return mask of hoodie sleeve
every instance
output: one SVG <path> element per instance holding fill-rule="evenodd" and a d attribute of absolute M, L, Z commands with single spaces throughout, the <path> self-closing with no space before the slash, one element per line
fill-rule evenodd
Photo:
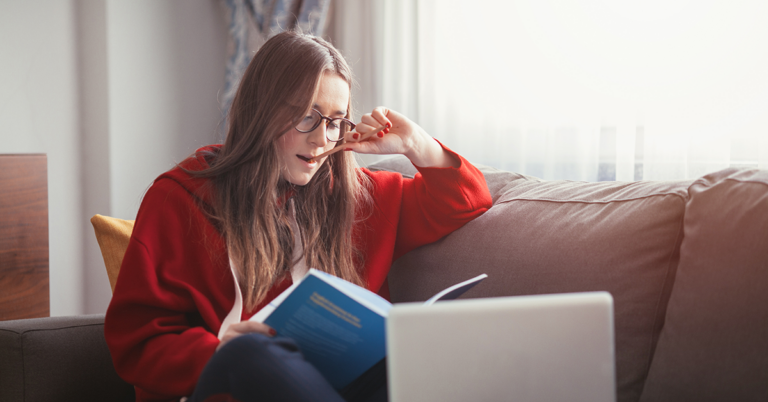
<path fill-rule="evenodd" d="M 420 246 L 434 242 L 449 234 L 482 214 L 491 207 L 492 200 L 482 173 L 462 157 L 443 146 L 446 151 L 450 153 L 460 162 L 459 167 L 435 168 L 417 167 L 418 173 L 412 178 L 405 178 L 399 173 L 383 171 L 372 172 L 364 169 L 372 180 L 373 210 L 358 233 L 367 254 L 367 262 L 372 290 L 377 291 L 384 282 L 390 263 L 406 253 Z"/>
<path fill-rule="evenodd" d="M 112 300 L 105 316 L 105 335 L 117 372 L 123 379 L 137 387 L 137 399 L 169 399 L 191 394 L 203 368 L 219 344 L 216 334 L 234 299 L 234 283 L 229 272 L 228 261 L 221 237 L 201 211 L 199 202 L 191 192 L 172 179 L 160 177 L 147 192 L 142 202 L 128 247 L 122 263 Z"/>
<path fill-rule="evenodd" d="M 416 166 L 418 172 L 413 179 L 404 179 L 403 184 L 402 203 L 399 213 L 397 236 L 394 252 L 394 260 L 420 246 L 434 242 L 446 236 L 481 215 L 491 207 L 492 199 L 482 173 L 465 159 L 440 143 L 444 150 L 453 155 L 460 163 L 460 167 L 434 168 L 425 168 Z"/>

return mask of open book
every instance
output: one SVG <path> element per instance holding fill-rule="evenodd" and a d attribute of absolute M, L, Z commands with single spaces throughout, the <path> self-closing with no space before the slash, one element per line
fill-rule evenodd
<path fill-rule="evenodd" d="M 392 305 L 387 300 L 368 290 L 329 274 L 311 268 L 304 277 L 283 292 L 253 316 L 250 320 L 262 322 L 275 329 L 279 335 L 289 337 L 295 340 L 307 360 L 319 370 L 336 390 L 340 390 L 386 356 L 385 320 Z M 441 300 L 455 299 L 488 276 L 483 274 L 450 287 L 440 292 L 424 303 L 431 304 Z"/>

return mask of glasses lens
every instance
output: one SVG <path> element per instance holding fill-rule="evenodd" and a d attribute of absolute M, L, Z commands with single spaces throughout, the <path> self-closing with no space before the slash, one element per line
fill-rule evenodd
<path fill-rule="evenodd" d="M 339 141 L 344 138 L 345 135 L 353 129 L 353 125 L 348 121 L 344 119 L 333 119 L 327 126 L 326 134 L 328 141 Z"/>
<path fill-rule="evenodd" d="M 318 125 L 321 118 L 320 113 L 315 110 L 310 110 L 300 122 L 296 127 L 297 130 L 303 132 L 308 132 L 313 130 Z"/>

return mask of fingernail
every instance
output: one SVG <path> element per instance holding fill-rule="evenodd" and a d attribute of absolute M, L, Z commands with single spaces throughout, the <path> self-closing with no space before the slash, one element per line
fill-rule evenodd
<path fill-rule="evenodd" d="M 353 139 L 358 139 L 359 135 L 358 133 L 354 133 L 352 136 Z"/>
<path fill-rule="evenodd" d="M 389 128 L 386 128 L 383 130 L 385 134 L 389 133 L 390 129 L 389 131 Z"/>
<path fill-rule="evenodd" d="M 383 138 L 384 134 L 385 133 L 381 131 L 377 133 L 378 137 Z"/>
<path fill-rule="evenodd" d="M 344 151 L 352 151 L 352 149 L 350 148 L 345 148 Z"/>
<path fill-rule="evenodd" d="M 387 122 L 389 123 L 386 123 L 386 127 L 389 128 L 391 128 L 391 123 Z"/>
<path fill-rule="evenodd" d="M 272 328 L 270 328 L 269 331 L 268 330 L 270 336 L 275 336 L 276 334 L 276 330 Z"/>

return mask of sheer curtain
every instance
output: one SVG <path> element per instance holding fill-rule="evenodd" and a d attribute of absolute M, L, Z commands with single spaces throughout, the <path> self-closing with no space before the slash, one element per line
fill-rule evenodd
<path fill-rule="evenodd" d="M 336 33 L 343 51 L 356 55 L 362 50 L 370 57 L 353 57 L 355 71 L 365 77 L 361 109 L 380 103 L 404 112 L 435 136 L 472 161 L 547 179 L 596 180 L 664 180 L 694 178 L 728 166 L 768 167 L 768 3 L 763 1 L 561 0 L 458 1 L 434 0 L 367 1 L 355 11 L 372 22 L 355 26 L 340 27 Z M 344 19 L 350 0 L 338 0 L 337 20 Z M 349 32 L 357 36 L 354 43 L 347 40 Z M 367 41 L 359 38 L 363 30 L 370 37 Z"/>

